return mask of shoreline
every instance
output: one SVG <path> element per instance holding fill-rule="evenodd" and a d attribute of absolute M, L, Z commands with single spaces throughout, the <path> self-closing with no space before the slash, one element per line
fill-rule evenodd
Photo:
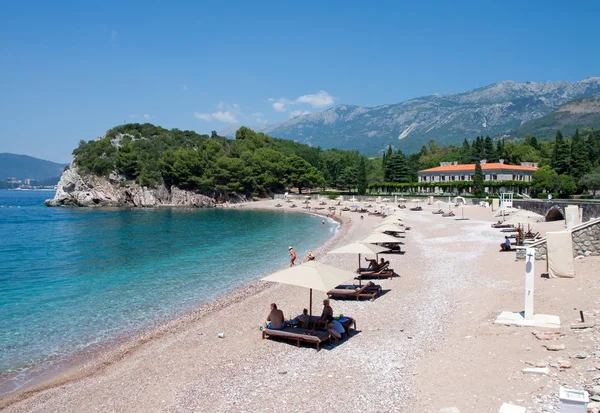
<path fill-rule="evenodd" d="M 5 390 L 10 379 L 18 375 L 19 371 L 7 373 L 0 376 L 0 409 L 3 409 L 46 390 L 59 387 L 92 376 L 122 359 L 148 342 L 165 336 L 174 329 L 180 329 L 218 311 L 238 303 L 255 294 L 275 288 L 277 284 L 261 282 L 259 278 L 269 274 L 262 274 L 256 278 L 247 281 L 240 285 L 199 303 L 196 307 L 190 310 L 182 310 L 168 317 L 163 318 L 137 331 L 122 334 L 106 341 L 75 352 L 51 365 L 44 366 L 16 390 Z M 276 212 L 313 214 L 333 220 L 338 223 L 338 227 L 333 235 L 322 244 L 313 249 L 314 255 L 321 256 L 333 248 L 337 238 L 343 236 L 348 230 L 349 223 L 337 216 L 327 216 L 318 212 L 310 212 L 302 208 L 286 210 L 263 204 L 272 200 L 263 200 L 233 204 L 229 206 L 219 205 L 214 208 L 257 210 Z M 175 205 L 162 205 L 157 208 L 189 208 L 189 206 Z M 298 264 L 306 261 L 305 257 L 299 257 Z M 24 368 L 37 368 L 35 363 Z"/>
<path fill-rule="evenodd" d="M 401 254 L 383 254 L 398 275 L 392 279 L 374 280 L 384 291 L 375 301 L 331 300 L 334 313 L 354 317 L 358 328 L 349 338 L 316 352 L 314 347 L 275 340 L 262 340 L 257 326 L 266 317 L 269 303 L 276 302 L 286 317 L 298 315 L 310 297 L 306 288 L 257 282 L 222 306 L 213 302 L 206 311 L 191 314 L 142 337 L 118 354 L 104 354 L 88 366 L 88 375 L 75 380 L 83 368 L 71 370 L 71 381 L 26 395 L 8 405 L 0 403 L 9 413 L 59 411 L 202 411 L 211 412 L 324 411 L 401 412 L 438 413 L 444 410 L 463 413 L 497 412 L 503 401 L 526 406 L 532 411 L 558 412 L 555 392 L 561 384 L 575 388 L 592 379 L 600 352 L 596 342 L 598 327 L 588 332 L 568 330 L 578 316 L 572 309 L 582 307 L 587 317 L 600 317 L 597 295 L 600 278 L 600 256 L 576 260 L 577 278 L 536 280 L 536 312 L 560 315 L 568 351 L 550 354 L 528 329 L 494 324 L 495 317 L 502 311 L 522 309 L 524 262 L 515 260 L 515 255 L 498 252 L 503 233 L 490 227 L 494 220 L 489 209 L 472 206 L 464 207 L 465 221 L 431 214 L 436 205 L 424 207 L 423 213 L 406 211 L 405 223 L 413 229 L 406 232 Z M 366 237 L 382 222 L 378 217 L 344 212 L 339 232 L 317 250 L 317 260 L 347 270 L 356 270 L 356 255 L 324 254 L 328 250 Z M 546 376 L 523 375 L 522 368 L 543 359 L 549 360 L 552 374 Z M 563 229 L 564 221 L 533 223 L 541 233 Z M 551 363 L 559 356 L 572 360 L 571 370 L 554 369 Z M 574 359 L 574 352 L 585 350 L 590 356 L 585 360 Z M 312 301 L 317 303 L 327 295 L 316 290 Z M 544 262 L 537 262 L 536 274 L 543 272 Z"/>

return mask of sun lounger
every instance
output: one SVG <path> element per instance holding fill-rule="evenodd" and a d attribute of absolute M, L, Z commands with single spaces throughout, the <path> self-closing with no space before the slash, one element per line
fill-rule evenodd
<path fill-rule="evenodd" d="M 442 214 L 442 217 L 453 217 L 455 216 L 454 212 L 450 211 L 451 212 Z"/>
<path fill-rule="evenodd" d="M 513 226 L 514 225 L 501 223 L 496 223 L 491 225 L 492 228 L 512 228 Z"/>
<path fill-rule="evenodd" d="M 316 344 L 317 351 L 320 350 L 321 343 L 329 341 L 331 338 L 328 332 L 316 330 L 311 332 L 309 329 L 287 327 L 281 330 L 267 329 L 262 330 L 262 339 L 273 337 L 289 340 L 298 342 L 297 343 L 298 348 L 301 342 Z"/>
<path fill-rule="evenodd" d="M 422 211 L 422 207 L 418 206 L 419 207 L 410 208 L 411 211 Z"/>
<path fill-rule="evenodd" d="M 355 331 L 356 329 L 356 320 L 351 317 L 345 316 L 342 318 L 338 317 L 336 318 L 340 323 L 343 327 L 347 336 L 351 335 L 350 334 L 350 330 L 352 327 Z M 311 323 L 313 325 L 316 321 L 320 319 L 320 317 L 318 316 L 312 316 Z M 321 330 L 316 330 L 319 331 Z"/>
<path fill-rule="evenodd" d="M 367 297 L 374 301 L 374 299 L 380 295 L 381 291 L 381 287 L 371 282 L 369 282 L 362 286 L 350 285 L 341 285 L 327 292 L 328 298 L 354 298 L 354 296 L 358 302 L 362 297 Z"/>
<path fill-rule="evenodd" d="M 439 209 L 437 210 L 432 212 L 432 214 L 442 214 L 445 212 L 441 209 Z"/>
<path fill-rule="evenodd" d="M 393 279 L 394 270 L 389 268 L 389 263 L 387 263 L 380 268 L 376 270 L 372 270 L 360 268 L 357 272 L 359 272 L 359 276 L 354 279 L 375 278 L 388 278 Z"/>

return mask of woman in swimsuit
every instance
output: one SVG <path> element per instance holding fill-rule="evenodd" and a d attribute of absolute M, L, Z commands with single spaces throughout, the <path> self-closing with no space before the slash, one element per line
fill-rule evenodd
<path fill-rule="evenodd" d="M 296 254 L 293 248 L 290 245 L 289 249 L 290 257 L 290 267 L 293 266 L 296 259 Z"/>

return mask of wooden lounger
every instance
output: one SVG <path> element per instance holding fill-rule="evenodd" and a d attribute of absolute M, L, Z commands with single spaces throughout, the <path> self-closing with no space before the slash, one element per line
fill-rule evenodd
<path fill-rule="evenodd" d="M 380 295 L 381 291 L 381 287 L 371 282 L 369 282 L 362 286 L 348 285 L 341 285 L 327 292 L 329 298 L 335 297 L 342 298 L 348 298 L 355 297 L 358 302 L 362 297 L 367 297 L 374 301 L 374 299 Z"/>
<path fill-rule="evenodd" d="M 287 327 L 281 330 L 267 329 L 262 330 L 262 338 L 275 337 L 298 342 L 297 343 L 298 348 L 301 342 L 316 344 L 317 351 L 319 351 L 321 343 L 330 341 L 331 338 L 328 332 L 318 330 L 311 332 L 311 330 L 300 328 Z"/>
<path fill-rule="evenodd" d="M 365 271 L 361 271 L 364 269 L 358 269 L 359 276 L 354 279 L 375 278 L 388 278 L 393 279 L 394 270 L 389 268 L 389 264 L 386 264 L 381 268 L 377 270 Z"/>

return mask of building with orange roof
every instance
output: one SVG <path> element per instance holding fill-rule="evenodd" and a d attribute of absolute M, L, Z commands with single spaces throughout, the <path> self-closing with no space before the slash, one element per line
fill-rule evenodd
<path fill-rule="evenodd" d="M 538 169 L 537 163 L 527 162 L 523 162 L 519 165 L 507 165 L 502 159 L 496 163 L 487 163 L 485 159 L 480 162 L 484 178 L 484 184 L 488 183 L 485 189 L 487 193 L 510 191 L 514 191 L 517 183 L 520 182 L 527 183 L 531 181 L 533 173 Z M 472 182 L 475 171 L 475 164 L 459 164 L 456 162 L 443 162 L 437 167 L 418 171 L 418 182 L 427 184 L 420 188 L 420 192 L 448 192 L 447 188 L 452 188 L 452 183 L 456 182 L 458 187 L 460 186 L 464 188 L 466 184 L 458 184 L 458 182 Z M 506 187 L 496 184 L 492 185 L 488 182 L 507 182 Z M 472 188 L 469 188 L 468 192 L 472 192 Z M 440 183 L 439 187 L 435 183 Z M 455 193 L 458 188 L 454 188 Z"/>

